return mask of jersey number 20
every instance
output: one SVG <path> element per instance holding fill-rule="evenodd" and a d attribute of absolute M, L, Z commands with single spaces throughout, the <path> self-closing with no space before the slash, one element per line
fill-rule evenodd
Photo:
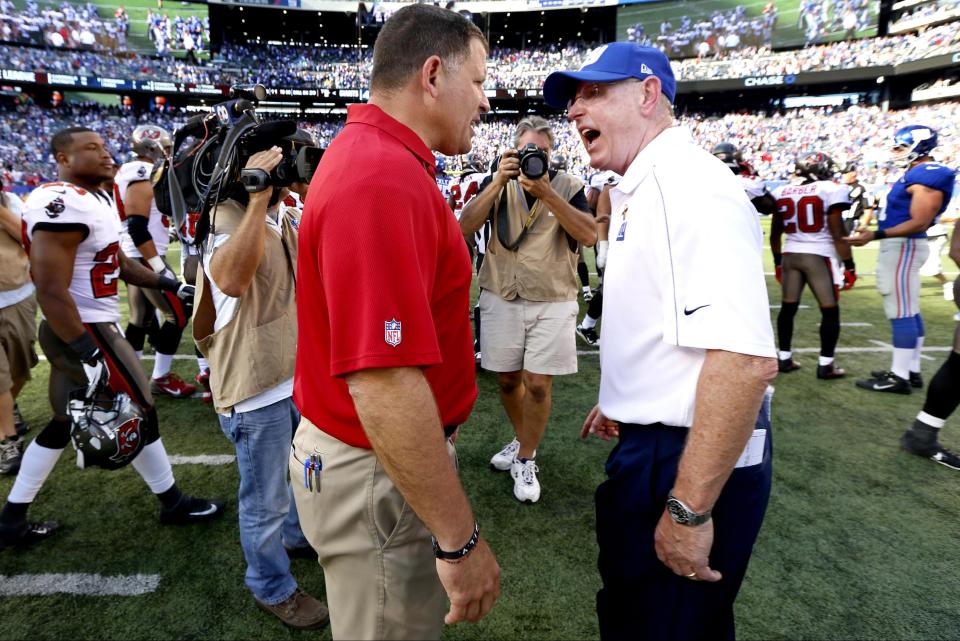
<path fill-rule="evenodd" d="M 820 197 L 811 195 L 803 197 L 796 202 L 789 198 L 781 198 L 777 203 L 784 225 L 784 230 L 786 234 L 796 233 L 798 229 L 805 233 L 815 233 L 821 231 L 824 227 L 824 219 L 823 202 Z"/>
<path fill-rule="evenodd" d="M 119 246 L 118 241 L 108 245 L 93 257 L 97 263 L 91 270 L 91 286 L 94 297 L 99 298 L 118 296 L 119 270 L 119 262 L 118 258 Z"/>

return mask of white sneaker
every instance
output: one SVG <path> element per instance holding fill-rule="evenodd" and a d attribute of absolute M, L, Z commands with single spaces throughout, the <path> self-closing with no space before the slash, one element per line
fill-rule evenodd
<path fill-rule="evenodd" d="M 536 474 L 539 470 L 534 459 L 528 459 L 524 462 L 516 458 L 512 463 L 511 468 L 511 474 L 514 480 L 514 495 L 520 502 L 534 503 L 539 500 L 541 489 Z"/>
<path fill-rule="evenodd" d="M 515 438 L 499 452 L 490 459 L 490 467 L 496 470 L 503 471 L 507 471 L 511 469 L 511 465 L 516 457 L 519 450 L 520 445 L 518 440 Z"/>

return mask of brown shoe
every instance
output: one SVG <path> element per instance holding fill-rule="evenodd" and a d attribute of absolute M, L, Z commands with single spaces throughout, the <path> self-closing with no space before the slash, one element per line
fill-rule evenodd
<path fill-rule="evenodd" d="M 274 615 L 287 625 L 296 629 L 314 629 L 321 628 L 329 622 L 329 615 L 327 607 L 321 602 L 297 587 L 293 595 L 283 602 L 273 605 L 268 605 L 255 598 L 257 606 L 261 609 Z"/>

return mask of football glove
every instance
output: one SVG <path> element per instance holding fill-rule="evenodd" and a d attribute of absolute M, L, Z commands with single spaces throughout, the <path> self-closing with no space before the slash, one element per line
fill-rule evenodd
<path fill-rule="evenodd" d="M 109 380 L 109 371 L 105 359 L 98 348 L 96 352 L 90 359 L 82 361 L 82 365 L 88 381 L 85 393 L 86 398 L 94 398 L 106 387 Z"/>
<path fill-rule="evenodd" d="M 598 269 L 605 269 L 609 245 L 609 241 L 604 240 L 600 240 L 597 245 L 596 265 Z"/>
<path fill-rule="evenodd" d="M 855 268 L 855 265 L 851 259 L 843 262 L 845 267 L 843 277 L 844 282 L 841 290 L 844 291 L 851 289 L 854 285 L 857 279 Z"/>

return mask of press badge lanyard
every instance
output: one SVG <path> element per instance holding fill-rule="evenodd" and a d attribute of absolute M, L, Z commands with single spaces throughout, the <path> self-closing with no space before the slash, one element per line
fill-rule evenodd
<path fill-rule="evenodd" d="M 516 240 L 512 243 L 508 243 L 505 239 L 508 232 L 508 226 L 509 220 L 507 216 L 507 198 L 502 198 L 498 212 L 497 221 L 497 233 L 500 244 L 510 251 L 514 251 L 520 244 L 528 231 L 539 215 L 540 208 L 538 208 L 539 200 L 537 200 L 531 209 L 527 204 L 526 196 L 518 181 L 511 181 L 516 191 L 519 199 L 526 214 L 526 218 L 520 233 Z"/>

